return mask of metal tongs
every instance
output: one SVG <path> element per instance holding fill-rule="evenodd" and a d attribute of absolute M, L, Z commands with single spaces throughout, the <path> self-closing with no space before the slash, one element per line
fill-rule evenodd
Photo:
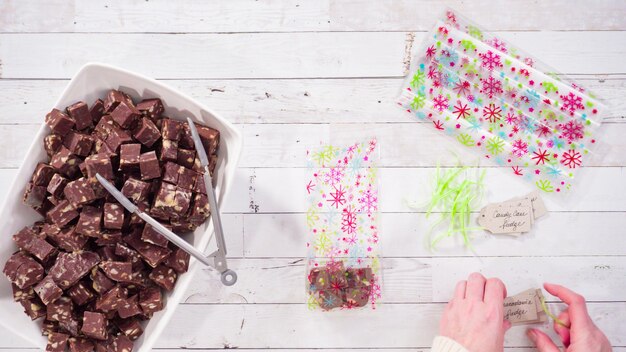
<path fill-rule="evenodd" d="M 204 264 L 215 269 L 221 273 L 221 282 L 227 286 L 231 286 L 235 284 L 237 280 L 237 276 L 236 272 L 228 268 L 226 257 L 227 252 L 223 232 L 220 214 L 209 168 L 209 161 L 200 138 L 197 130 L 192 120 L 187 118 L 196 151 L 204 171 L 203 177 L 205 185 L 215 231 L 217 246 L 217 250 L 207 256 L 153 218 L 149 215 L 142 211 L 119 191 L 116 187 L 107 180 L 97 173 L 96 177 L 103 186 L 122 206 L 130 212 L 134 213 L 150 225 L 158 232 L 174 244 Z"/>

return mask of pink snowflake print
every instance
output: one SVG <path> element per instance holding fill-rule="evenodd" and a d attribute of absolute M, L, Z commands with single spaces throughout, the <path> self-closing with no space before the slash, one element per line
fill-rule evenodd
<path fill-rule="evenodd" d="M 580 139 L 584 137 L 584 127 L 582 123 L 577 121 L 570 120 L 565 124 L 560 125 L 562 135 L 569 141 L 574 141 Z"/>
<path fill-rule="evenodd" d="M 497 96 L 503 93 L 502 84 L 501 82 L 493 77 L 490 76 L 490 77 L 484 80 L 482 80 L 482 89 L 479 91 L 486 95 L 491 99 L 495 96 Z"/>
<path fill-rule="evenodd" d="M 324 182 L 333 186 L 340 182 L 344 176 L 343 169 L 339 168 L 331 168 L 330 167 L 329 172 L 325 173 L 324 178 Z"/>
<path fill-rule="evenodd" d="M 488 121 L 492 123 L 496 123 L 501 117 L 501 113 L 502 111 L 500 107 L 492 103 L 488 104 L 490 105 L 484 107 L 483 110 L 483 117 L 487 119 Z"/>
<path fill-rule="evenodd" d="M 360 207 L 360 211 L 365 212 L 369 216 L 378 209 L 378 200 L 376 192 L 372 191 L 372 187 L 368 187 L 368 188 L 358 200 Z"/>
<path fill-rule="evenodd" d="M 523 62 L 527 65 L 531 67 L 533 67 L 534 63 L 534 60 L 532 58 L 528 57 L 524 59 Z"/>
<path fill-rule="evenodd" d="M 346 200 L 345 196 L 346 192 L 340 184 L 339 188 L 335 187 L 337 186 L 332 186 L 335 188 L 335 192 L 330 192 L 331 199 L 326 200 L 331 203 L 331 205 L 336 207 L 335 208 L 337 209 L 344 204 L 345 204 Z"/>
<path fill-rule="evenodd" d="M 343 232 L 349 234 L 353 234 L 356 230 L 356 214 L 354 210 L 350 207 L 346 208 L 344 208 L 342 212 L 342 223 L 341 228 Z"/>
<path fill-rule="evenodd" d="M 312 189 L 316 186 L 316 185 L 311 182 L 313 181 L 309 181 L 309 182 L 306 187 L 308 195 L 309 194 L 310 194 Z"/>
<path fill-rule="evenodd" d="M 548 126 L 544 125 L 540 125 L 537 129 L 537 133 L 539 137 L 548 137 L 552 132 L 550 128 Z"/>
<path fill-rule="evenodd" d="M 444 130 L 443 125 L 443 123 L 439 120 L 435 121 L 433 121 L 434 127 L 438 130 Z"/>
<path fill-rule="evenodd" d="M 578 151 L 572 149 L 563 153 L 561 161 L 562 164 L 572 169 L 577 167 L 581 165 L 582 163 L 582 157 L 581 153 L 577 152 Z"/>
<path fill-rule="evenodd" d="M 518 140 L 515 140 L 512 144 L 512 152 L 516 157 L 520 158 L 526 154 L 528 153 L 528 144 L 519 138 Z"/>
<path fill-rule="evenodd" d="M 469 94 L 471 85 L 468 81 L 464 81 L 460 80 L 455 85 L 453 89 L 459 96 L 466 96 Z"/>
<path fill-rule="evenodd" d="M 467 104 L 463 104 L 460 100 L 456 102 L 458 104 L 454 106 L 455 110 L 452 113 L 457 115 L 457 120 L 461 118 L 466 119 L 470 114 L 470 109 Z"/>
<path fill-rule="evenodd" d="M 523 176 L 522 170 L 519 166 L 515 166 L 511 168 L 513 169 L 515 175 L 519 176 Z"/>
<path fill-rule="evenodd" d="M 514 125 L 517 124 L 518 120 L 517 116 L 513 113 L 511 112 L 507 113 L 507 114 L 505 118 L 506 123 L 510 125 Z"/>
<path fill-rule="evenodd" d="M 567 95 L 562 95 L 559 97 L 563 100 L 563 104 L 561 108 L 562 111 L 569 111 L 570 115 L 574 115 L 578 109 L 583 111 L 584 107 L 582 103 L 582 98 L 575 95 L 575 94 L 571 92 Z"/>
<path fill-rule="evenodd" d="M 429 59 L 433 57 L 435 55 L 436 51 L 435 46 L 433 45 L 429 47 L 428 47 L 426 51 L 426 55 Z"/>
<path fill-rule="evenodd" d="M 481 65 L 482 67 L 488 69 L 486 70 L 492 71 L 496 68 L 499 68 L 503 66 L 501 62 L 501 59 L 499 55 L 492 52 L 492 51 L 488 50 L 487 53 L 482 54 L 479 54 L 479 58 L 480 57 L 482 62 Z"/>
<path fill-rule="evenodd" d="M 494 47 L 496 49 L 504 53 L 506 53 L 507 52 L 506 43 L 503 41 L 499 39 L 494 37 L 491 41 L 487 41 L 487 43 Z"/>
<path fill-rule="evenodd" d="M 441 112 L 446 109 L 448 108 L 448 98 L 443 96 L 444 95 L 439 94 L 438 96 L 433 99 L 433 104 L 434 108 Z"/>
<path fill-rule="evenodd" d="M 549 161 L 549 155 L 548 151 L 542 151 L 540 148 L 537 152 L 533 152 L 534 156 L 531 158 L 536 161 L 536 165 L 543 164 L 541 165 L 545 164 L 545 162 Z"/>

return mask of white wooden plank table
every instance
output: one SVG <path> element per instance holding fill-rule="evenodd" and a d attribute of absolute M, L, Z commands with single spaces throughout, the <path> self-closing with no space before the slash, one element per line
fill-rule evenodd
<path fill-rule="evenodd" d="M 619 352 L 626 352 L 626 138 L 626 68 L 626 3 L 619 0 L 492 1 L 332 0 L 310 1 L 169 1 L 165 0 L 49 1 L 0 0 L 0 195 L 4 195 L 43 117 L 76 70 L 87 61 L 108 62 L 158 78 L 198 99 L 238 125 L 245 137 L 245 147 L 230 199 L 223 209 L 232 265 L 241 277 L 236 287 L 223 288 L 209 270 L 199 273 L 156 348 L 162 351 L 237 349 L 248 351 L 427 351 L 437 330 L 438 319 L 456 281 L 474 271 L 501 277 L 512 293 L 550 281 L 564 284 L 586 295 L 592 315 Z M 447 4 L 595 91 L 613 107 L 604 127 L 606 141 L 613 146 L 604 159 L 592 162 L 579 188 L 568 204 L 546 199 L 551 214 L 537 223 L 532 233 L 519 239 L 483 236 L 476 240 L 477 257 L 457 246 L 433 253 L 424 248 L 423 239 L 429 226 L 424 214 L 406 208 L 404 199 L 425 200 L 435 164 L 452 165 L 457 161 L 446 151 L 455 145 L 393 106 L 412 52 Z M 375 310 L 323 314 L 306 311 L 304 292 L 305 235 L 304 150 L 320 141 L 349 142 L 375 135 L 381 144 L 381 224 L 386 304 Z M 487 168 L 488 201 L 498 201 L 522 194 L 531 187 L 522 183 L 511 192 L 513 178 L 498 168 Z M 533 351 L 520 326 L 506 334 L 507 351 Z M 26 344 L 0 330 L 0 350 L 29 350 Z M 461 152 L 460 156 L 470 164 L 476 158 Z M 552 299 L 554 310 L 561 305 Z"/>

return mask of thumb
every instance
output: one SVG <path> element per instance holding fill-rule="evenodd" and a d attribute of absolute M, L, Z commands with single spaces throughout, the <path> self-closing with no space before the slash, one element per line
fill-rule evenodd
<path fill-rule="evenodd" d="M 504 320 L 503 325 L 503 331 L 506 333 L 512 326 L 512 325 L 509 320 Z"/>
<path fill-rule="evenodd" d="M 550 338 L 544 333 L 536 329 L 529 329 L 527 332 L 528 337 L 531 339 L 536 346 L 539 352 L 559 352 L 559 350 Z"/>

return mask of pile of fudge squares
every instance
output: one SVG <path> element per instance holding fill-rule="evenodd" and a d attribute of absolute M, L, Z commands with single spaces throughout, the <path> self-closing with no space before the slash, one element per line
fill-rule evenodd
<path fill-rule="evenodd" d="M 188 270 L 190 255 L 173 245 L 136 215 L 128 213 L 99 183 L 95 177 L 97 173 L 109 180 L 143 211 L 148 213 L 177 234 L 184 234 L 194 230 L 209 218 L 210 212 L 202 171 L 188 124 L 164 116 L 164 107 L 161 99 L 146 99 L 135 104 L 130 96 L 121 91 L 112 90 L 102 99 L 96 100 L 90 107 L 84 102 L 75 103 L 64 110 L 53 109 L 44 119 L 52 132 L 44 138 L 44 147 L 50 161 L 37 164 L 24 194 L 24 202 L 46 218 L 22 229 L 12 236 L 18 250 L 6 262 L 3 272 L 12 283 L 15 301 L 20 303 L 32 321 L 43 317 L 43 334 L 48 336 L 47 351 L 97 352 L 131 352 L 135 341 L 143 332 L 142 323 L 165 306 L 163 291 L 173 291 L 178 276 Z M 220 134 L 217 130 L 201 125 L 196 125 L 210 162 L 210 173 L 215 169 Z"/>
<path fill-rule="evenodd" d="M 326 311 L 338 308 L 341 309 L 351 309 L 363 307 L 370 301 L 373 278 L 373 274 L 372 269 L 368 267 L 356 268 L 349 268 L 345 269 L 342 261 L 330 261 L 324 266 L 312 268 L 309 272 L 308 279 L 308 291 L 316 303 L 321 309 Z"/>

